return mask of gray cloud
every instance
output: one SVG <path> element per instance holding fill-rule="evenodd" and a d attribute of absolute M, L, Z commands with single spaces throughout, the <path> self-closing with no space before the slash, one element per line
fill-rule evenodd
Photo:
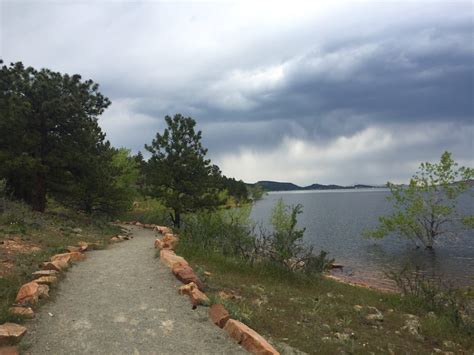
<path fill-rule="evenodd" d="M 143 151 L 143 144 L 151 141 L 156 131 L 163 128 L 163 115 L 179 112 L 197 118 L 210 154 L 223 168 L 225 173 L 248 179 L 285 179 L 301 183 L 324 182 L 382 182 L 392 178 L 401 179 L 409 177 L 415 164 L 422 160 L 437 159 L 443 150 L 452 150 L 464 163 L 473 165 L 472 129 L 474 113 L 473 105 L 474 57 L 472 3 L 431 1 L 315 3 L 245 2 L 204 3 L 196 2 L 54 2 L 2 1 L 1 54 L 5 61 L 22 61 L 26 64 L 67 72 L 77 72 L 100 83 L 103 91 L 114 103 L 100 121 L 113 144 Z M 366 147 L 362 155 L 353 155 L 355 148 L 346 151 L 347 158 L 342 159 L 328 147 L 345 151 L 345 142 Z M 292 151 L 301 146 L 309 150 L 301 152 L 306 159 L 296 164 Z M 387 137 L 387 141 L 379 146 L 373 132 Z M 251 160 L 256 157 L 263 162 L 255 173 Z M 402 144 L 405 135 L 412 137 L 410 142 Z M 323 156 L 337 156 L 332 162 Z"/>

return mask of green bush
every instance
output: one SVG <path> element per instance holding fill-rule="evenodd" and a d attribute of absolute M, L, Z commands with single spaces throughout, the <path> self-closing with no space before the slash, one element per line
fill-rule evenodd
<path fill-rule="evenodd" d="M 238 258 L 252 265 L 257 264 L 269 264 L 278 269 L 284 269 L 294 272 L 302 272 L 308 274 L 318 274 L 329 268 L 333 260 L 327 259 L 327 252 L 321 251 L 319 255 L 314 255 L 312 246 L 308 246 L 303 243 L 304 229 L 296 228 L 297 216 L 301 211 L 301 206 L 286 206 L 280 200 L 274 208 L 271 222 L 274 230 L 270 231 L 258 226 L 249 218 L 250 208 L 243 208 L 213 211 L 205 211 L 186 215 L 182 227 L 179 232 L 181 239 L 179 246 L 187 255 L 195 253 L 216 253 L 226 256 Z"/>

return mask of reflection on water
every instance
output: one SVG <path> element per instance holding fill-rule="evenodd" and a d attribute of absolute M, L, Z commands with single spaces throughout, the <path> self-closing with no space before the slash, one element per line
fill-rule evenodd
<path fill-rule="evenodd" d="M 272 208 L 277 200 L 282 198 L 286 204 L 301 204 L 305 207 L 303 214 L 299 216 L 299 225 L 306 228 L 305 239 L 317 249 L 327 250 L 337 263 L 344 264 L 343 277 L 386 287 L 390 284 L 383 273 L 388 270 L 399 270 L 408 264 L 416 266 L 429 273 L 434 273 L 458 286 L 474 285 L 474 236 L 472 231 L 462 233 L 453 239 L 440 240 L 432 252 L 423 248 L 416 249 L 413 243 L 396 237 L 388 237 L 381 240 L 365 239 L 362 234 L 364 230 L 373 229 L 378 223 L 378 216 L 389 214 L 392 206 L 386 199 L 390 192 L 385 189 L 288 192 L 271 193 L 256 203 L 252 211 L 252 216 L 254 220 L 268 226 Z M 459 207 L 463 213 L 474 214 L 473 198 L 466 194 L 460 198 Z"/>

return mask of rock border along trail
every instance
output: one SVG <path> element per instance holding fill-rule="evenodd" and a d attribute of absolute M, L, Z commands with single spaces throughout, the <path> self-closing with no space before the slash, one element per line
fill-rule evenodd
<path fill-rule="evenodd" d="M 247 353 L 239 346 L 221 329 L 215 326 L 209 318 L 207 307 L 199 307 L 193 311 L 187 298 L 177 294 L 180 284 L 166 266 L 162 265 L 156 257 L 153 245 L 155 233 L 149 230 L 133 226 L 128 226 L 134 237 L 125 243 L 117 243 L 104 250 L 100 250 L 89 253 L 86 261 L 73 267 L 58 285 L 55 300 L 42 305 L 34 320 L 27 323 L 28 332 L 23 341 L 26 354 L 239 354 Z"/>

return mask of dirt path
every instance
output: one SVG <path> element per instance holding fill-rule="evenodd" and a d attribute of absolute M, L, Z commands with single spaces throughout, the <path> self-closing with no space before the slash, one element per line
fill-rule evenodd
<path fill-rule="evenodd" d="M 134 238 L 101 251 L 94 251 L 87 254 L 87 260 L 73 267 L 59 284 L 55 299 L 48 302 L 41 307 L 34 320 L 28 324 L 28 333 L 23 342 L 25 353 L 32 354 L 237 354 L 246 353 L 228 337 L 224 332 L 209 321 L 206 308 L 200 307 L 193 311 L 187 297 L 178 295 L 177 288 L 180 284 L 172 275 L 169 270 L 160 264 L 153 247 L 154 232 L 131 226 Z"/>

